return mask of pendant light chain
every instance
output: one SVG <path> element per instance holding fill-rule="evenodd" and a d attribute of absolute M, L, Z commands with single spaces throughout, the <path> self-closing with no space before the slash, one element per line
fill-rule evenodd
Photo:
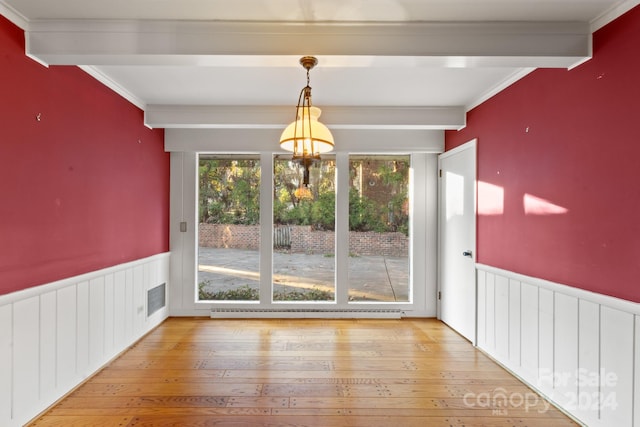
<path fill-rule="evenodd" d="M 307 80 L 307 85 L 305 89 L 305 105 L 307 110 L 306 114 L 308 125 L 309 134 L 308 137 L 309 141 L 310 153 L 309 153 L 312 157 L 316 155 L 315 145 L 312 132 L 311 115 L 311 105 L 312 101 L 311 98 L 310 75 L 310 69 L 313 67 L 306 66 Z M 308 168 L 305 168 L 306 171 L 308 175 Z M 304 123 L 303 128 L 304 130 Z"/>

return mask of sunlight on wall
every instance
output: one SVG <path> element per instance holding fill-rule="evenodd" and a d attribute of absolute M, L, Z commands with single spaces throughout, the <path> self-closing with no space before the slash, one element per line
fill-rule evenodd
<path fill-rule="evenodd" d="M 503 187 L 481 181 L 478 181 L 478 215 L 502 215 L 504 212 L 504 189 Z"/>
<path fill-rule="evenodd" d="M 478 185 L 478 215 L 500 215 L 504 214 L 505 190 L 503 187 L 485 182 L 479 180 Z M 566 208 L 539 197 L 526 193 L 523 195 L 523 206 L 525 215 L 551 215 L 566 214 L 569 210 Z M 449 218 L 449 200 L 447 200 L 447 218 Z M 463 184 L 455 182 L 451 185 L 461 185 Z M 453 216 L 457 212 L 452 212 Z"/>
<path fill-rule="evenodd" d="M 549 215 L 566 214 L 569 210 L 566 208 L 555 204 L 545 199 L 534 196 L 530 194 L 525 194 L 523 197 L 523 203 L 525 215 Z"/>

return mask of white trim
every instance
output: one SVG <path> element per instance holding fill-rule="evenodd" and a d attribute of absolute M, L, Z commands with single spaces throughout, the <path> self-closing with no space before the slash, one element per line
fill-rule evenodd
<path fill-rule="evenodd" d="M 0 295 L 0 306 L 14 303 L 14 302 L 40 295 L 44 293 L 54 291 L 77 283 L 87 281 L 123 270 L 133 268 L 157 260 L 168 260 L 170 256 L 170 252 L 165 252 L 148 257 L 139 259 L 94 271 L 63 279 L 38 286 L 28 288 L 7 294 Z"/>
<path fill-rule="evenodd" d="M 615 5 L 590 22 L 590 32 L 593 33 L 610 23 L 633 8 L 640 4 L 640 0 L 626 0 L 621 3 Z M 478 106 L 500 92 L 527 75 L 536 69 L 536 67 L 523 68 L 512 75 L 503 81 L 498 85 L 490 89 L 473 101 L 465 106 L 467 112 Z M 592 37 L 589 38 L 588 54 L 584 57 L 567 66 L 569 70 L 573 69 L 592 59 L 593 53 L 593 44 Z"/>
<path fill-rule="evenodd" d="M 348 286 L 337 286 L 338 283 L 348 283 L 349 245 L 349 191 L 337 191 L 335 202 L 335 238 L 334 242 L 335 258 L 335 300 L 338 305 L 348 305 Z M 349 188 L 350 183 L 349 170 L 349 156 L 336 156 L 336 176 L 335 178 L 336 188 Z"/>
<path fill-rule="evenodd" d="M 273 200 L 272 196 L 274 192 L 273 186 L 274 180 L 274 156 L 270 153 L 260 153 L 260 169 L 261 173 L 260 186 L 260 225 L 259 258 L 259 268 L 260 274 L 259 295 L 260 301 L 271 301 L 273 277 L 272 279 L 273 254 L 272 252 L 273 244 Z M 200 237 L 196 236 L 196 240 Z"/>
<path fill-rule="evenodd" d="M 546 280 L 517 273 L 491 266 L 479 263 L 475 265 L 477 269 L 504 276 L 507 276 L 516 280 L 534 285 L 540 288 L 549 290 L 592 302 L 634 314 L 640 315 L 640 303 L 630 301 L 574 287 Z"/>
<path fill-rule="evenodd" d="M 475 148 L 477 151 L 477 138 L 468 141 L 456 147 L 441 154 L 440 153 L 439 159 L 441 159 L 446 158 L 459 153 L 460 152 L 470 148 Z M 440 168 L 440 164 L 438 164 L 438 168 Z"/>
<path fill-rule="evenodd" d="M 578 422 L 594 427 L 634 426 L 640 412 L 640 378 L 637 374 L 640 368 L 638 323 L 640 304 L 481 264 L 476 264 L 478 290 L 485 296 L 478 300 L 478 308 L 485 318 L 479 324 L 479 348 Z M 496 290 L 499 284 L 507 284 L 514 297 L 500 298 Z M 496 328 L 503 315 L 514 310 L 519 317 L 508 317 L 507 327 Z M 520 348 L 516 355 L 503 352 L 505 348 Z"/>
<path fill-rule="evenodd" d="M 77 386 L 141 337 L 166 319 L 169 312 L 169 298 L 163 307 L 147 316 L 148 291 L 164 283 L 166 293 L 170 289 L 169 254 L 163 253 L 16 292 L 0 297 L 0 357 L 2 378 L 11 378 L 10 382 L 0 380 L 0 425 L 8 427 L 22 426 Z"/>
<path fill-rule="evenodd" d="M 6 17 L 10 21 L 17 26 L 24 30 L 27 30 L 29 25 L 29 21 L 27 18 L 4 1 L 0 1 L 0 14 Z"/>
<path fill-rule="evenodd" d="M 622 2 L 617 4 L 616 4 L 602 14 L 591 21 L 590 25 L 590 29 L 592 33 L 598 30 L 611 22 L 630 10 L 636 6 L 640 4 L 640 0 L 626 0 Z"/>
<path fill-rule="evenodd" d="M 146 109 L 146 103 L 142 100 L 105 74 L 97 67 L 84 65 L 78 65 L 80 69 L 81 69 L 101 83 L 121 96 L 128 101 L 142 110 Z"/>
<path fill-rule="evenodd" d="M 503 80 L 497 85 L 491 88 L 483 93 L 477 98 L 470 103 L 465 106 L 467 112 L 478 106 L 524 77 L 526 76 L 536 69 L 535 67 L 527 67 L 514 72 L 512 75 Z M 590 58 L 583 58 L 584 61 Z"/>
<path fill-rule="evenodd" d="M 172 291 L 170 312 L 171 316 L 193 316 L 208 315 L 212 307 L 223 307 L 230 310 L 240 310 L 250 308 L 252 304 L 232 302 L 216 303 L 196 301 L 196 291 L 197 273 L 196 269 L 197 249 L 197 153 L 193 151 L 171 152 L 172 171 L 171 176 L 171 265 Z M 260 264 L 261 296 L 262 304 L 253 303 L 254 308 L 277 310 L 365 310 L 396 309 L 401 311 L 403 316 L 423 317 L 435 315 L 426 308 L 435 306 L 435 302 L 426 302 L 430 298 L 435 299 L 434 292 L 426 296 L 424 291 L 415 293 L 420 299 L 409 302 L 387 303 L 339 301 L 335 303 L 295 302 L 270 302 L 271 292 L 271 243 L 268 239 L 261 239 L 262 253 L 266 250 L 269 254 L 261 254 Z M 416 261 L 411 263 L 411 281 L 419 277 L 420 283 L 412 283 L 416 286 L 426 286 L 427 266 L 435 266 L 435 260 L 427 259 L 426 244 L 415 245 L 417 241 L 427 239 L 429 233 L 436 233 L 425 226 L 419 237 L 412 229 L 412 240 L 416 250 L 413 254 Z M 261 227 L 265 227 L 267 236 L 271 236 L 272 205 L 261 199 L 261 212 L 265 211 L 269 220 L 265 221 L 261 219 Z M 421 212 L 414 212 L 413 218 L 428 216 L 435 217 L 435 206 L 424 206 Z M 412 159 L 412 167 L 428 168 L 436 162 L 430 163 L 423 159 L 429 155 L 422 154 L 418 156 L 419 161 L 414 164 Z M 269 196 L 272 192 L 271 187 L 273 181 L 270 173 L 263 175 L 262 187 L 269 188 Z M 339 165 L 344 163 L 350 153 L 338 152 L 336 158 Z M 179 232 L 178 225 L 186 217 L 188 224 L 187 232 Z M 420 173 L 424 175 L 431 174 L 435 175 L 436 171 L 427 169 Z M 265 156 L 274 156 L 271 152 L 260 151 L 261 159 Z M 396 147 L 394 154 L 408 154 Z M 217 140 L 208 140 L 209 147 L 216 144 Z M 263 164 L 262 167 L 268 167 L 272 172 L 273 166 Z M 348 196 L 337 201 L 348 202 Z M 424 197 L 416 192 L 413 197 Z M 430 222 L 435 229 L 435 219 Z M 338 278 L 347 276 L 339 273 Z M 434 250 L 428 253 L 435 256 Z M 189 146 L 189 139 L 184 141 Z M 213 151 L 204 149 L 205 153 Z"/>

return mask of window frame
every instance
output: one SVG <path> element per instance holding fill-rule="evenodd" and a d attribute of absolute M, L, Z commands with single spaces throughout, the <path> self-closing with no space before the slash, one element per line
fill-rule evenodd
<path fill-rule="evenodd" d="M 437 156 L 433 153 L 414 153 L 402 151 L 397 153 L 359 152 L 355 153 L 335 152 L 338 190 L 336 196 L 336 303 L 271 301 L 272 265 L 272 219 L 273 205 L 272 197 L 273 159 L 277 152 L 260 152 L 251 154 L 259 154 L 262 173 L 260 203 L 261 218 L 260 222 L 261 236 L 271 236 L 260 240 L 260 279 L 270 285 L 260 287 L 260 302 L 223 302 L 226 309 L 246 309 L 249 303 L 264 309 L 294 309 L 347 310 L 357 308 L 380 309 L 398 308 L 406 316 L 435 316 L 435 302 L 436 286 L 437 184 Z M 410 187 L 411 234 L 410 252 L 410 284 L 412 291 L 412 302 L 348 302 L 348 191 L 340 191 L 340 188 L 348 188 L 349 178 L 349 154 L 398 154 L 411 156 Z M 213 307 L 220 307 L 221 302 L 197 301 L 197 205 L 198 157 L 199 153 L 216 154 L 216 151 L 203 150 L 172 153 L 172 225 L 171 230 L 172 264 L 171 273 L 173 286 L 171 294 L 174 315 L 208 314 Z M 182 233 L 178 228 L 180 221 L 195 224 Z M 345 220 L 337 221 L 341 214 Z M 267 170 L 270 177 L 263 176 Z M 263 217 L 267 212 L 269 219 Z"/>

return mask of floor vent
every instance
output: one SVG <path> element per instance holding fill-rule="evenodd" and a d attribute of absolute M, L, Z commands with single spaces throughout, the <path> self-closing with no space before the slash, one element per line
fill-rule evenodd
<path fill-rule="evenodd" d="M 267 309 L 215 308 L 211 310 L 210 318 L 313 318 L 377 318 L 400 319 L 403 313 L 401 309 Z"/>
<path fill-rule="evenodd" d="M 166 306 L 166 283 L 161 284 L 147 291 L 147 317 L 151 316 L 155 312 Z"/>

